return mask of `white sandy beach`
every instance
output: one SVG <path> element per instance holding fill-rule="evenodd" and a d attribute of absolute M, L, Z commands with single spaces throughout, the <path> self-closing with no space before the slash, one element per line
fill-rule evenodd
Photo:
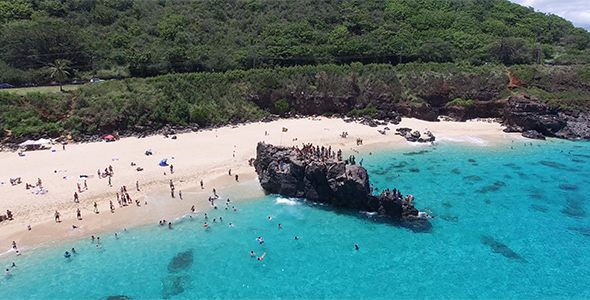
<path fill-rule="evenodd" d="M 398 125 L 389 125 L 390 130 L 385 136 L 376 131 L 386 126 L 373 127 L 323 117 L 315 119 L 283 119 L 269 123 L 255 123 L 192 133 L 178 134 L 175 140 L 161 136 L 152 136 L 144 138 L 126 138 L 113 142 L 69 144 L 64 151 L 61 145 L 54 145 L 52 150 L 28 151 L 24 157 L 19 157 L 16 152 L 0 152 L 0 213 L 10 209 L 14 215 L 14 220 L 0 223 L 0 254 L 12 248 L 12 241 L 16 241 L 22 252 L 31 247 L 69 239 L 74 239 L 135 226 L 158 222 L 162 219 L 170 220 L 189 213 L 193 204 L 199 212 L 212 208 L 207 200 L 215 187 L 220 195 L 222 189 L 231 186 L 238 189 L 243 185 L 240 200 L 257 198 L 264 194 L 260 187 L 252 183 L 257 177 L 253 167 L 249 167 L 248 160 L 255 157 L 256 144 L 260 141 L 288 146 L 312 143 L 343 150 L 344 155 L 354 154 L 351 149 L 363 152 L 369 149 L 403 147 L 411 146 L 401 137 L 394 134 L 396 128 L 407 127 L 423 132 L 428 129 L 437 137 L 437 141 L 470 143 L 476 146 L 494 145 L 519 138 L 519 135 L 503 133 L 500 124 L 474 121 L 464 122 L 429 122 L 413 119 L 405 119 Z M 117 202 L 116 194 L 125 184 L 132 200 L 141 199 L 141 208 L 134 205 L 120 208 Z M 110 165 L 114 168 L 112 187 L 108 185 L 108 179 L 97 177 L 97 170 L 103 170 Z M 77 184 L 85 185 L 79 175 L 88 175 L 87 181 L 88 189 L 79 194 L 80 203 L 74 203 L 74 192 L 78 191 Z M 25 183 L 35 184 L 39 177 L 48 193 L 37 194 L 38 188 L 26 189 Z M 174 183 L 177 192 L 182 189 L 184 200 L 170 197 L 169 180 Z M 175 168 L 171 175 L 169 167 L 162 167 L 157 164 L 166 157 Z M 9 178 L 21 177 L 23 183 L 12 186 Z M 54 220 L 55 210 L 60 211 L 62 222 L 57 224 Z M 109 201 L 113 201 L 116 209 L 114 213 L 109 212 Z M 82 220 L 76 220 L 76 208 L 82 211 Z M 94 201 L 98 203 L 99 215 L 93 212 Z M 356 138 L 363 138 L 363 145 L 356 146 Z M 348 138 L 340 138 L 341 132 L 348 132 Z M 152 149 L 153 155 L 145 156 L 147 149 Z M 135 189 L 135 181 L 139 182 L 140 192 Z M 204 190 L 198 184 L 202 178 L 204 182 Z M 239 183 L 234 180 L 234 174 L 239 175 Z M 135 171 L 138 166 L 145 169 L 141 172 Z M 224 206 L 223 199 L 219 199 L 219 205 Z M 228 176 L 228 169 L 232 169 L 232 176 Z M 73 231 L 72 225 L 81 226 Z M 282 132 L 282 128 L 288 128 L 288 132 Z M 27 225 L 31 225 L 32 230 L 27 230 Z M 133 161 L 137 166 L 131 166 Z"/>

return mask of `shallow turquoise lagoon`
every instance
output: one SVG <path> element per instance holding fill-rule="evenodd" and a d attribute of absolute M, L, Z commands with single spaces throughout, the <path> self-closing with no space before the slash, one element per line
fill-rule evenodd
<path fill-rule="evenodd" d="M 551 140 L 524 146 L 522 141 L 503 147 L 468 147 L 451 144 L 357 155 L 357 161 L 364 157 L 363 165 L 369 170 L 371 181 L 376 188 L 399 188 L 405 194 L 414 194 L 417 208 L 434 216 L 431 232 L 419 233 L 377 219 L 363 212 L 337 210 L 300 200 L 269 196 L 252 201 L 233 203 L 239 211 L 217 210 L 208 212 L 211 229 L 204 230 L 202 213 L 177 220 L 173 229 L 153 225 L 121 231 L 117 240 L 112 233 L 102 235 L 100 250 L 88 239 L 30 252 L 18 257 L 7 255 L 0 259 L 0 266 L 5 268 L 16 262 L 11 275 L 0 278 L 0 299 L 105 299 L 109 296 L 124 295 L 137 299 L 358 299 L 407 298 L 516 299 L 590 299 L 590 226 L 587 197 L 590 191 L 590 143 Z M 169 272 L 168 265 L 177 254 L 191 250 L 194 257 L 193 264 L 177 272 Z M 73 246 L 79 252 L 67 260 L 62 254 Z M 250 257 L 249 251 L 267 254 L 262 262 Z M 266 242 L 261 245 L 255 239 L 263 236 Z M 213 219 L 223 217 L 223 221 L 211 225 Z"/>

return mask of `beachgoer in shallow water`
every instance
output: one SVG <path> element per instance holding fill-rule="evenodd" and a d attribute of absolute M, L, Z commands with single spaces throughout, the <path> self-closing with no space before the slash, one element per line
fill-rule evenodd
<path fill-rule="evenodd" d="M 173 226 L 171 222 L 168 222 L 168 225 L 169 229 L 172 229 L 172 225 Z"/>
<path fill-rule="evenodd" d="M 208 219 L 208 217 L 206 213 L 204 215 L 205 220 L 206 219 Z"/>
<path fill-rule="evenodd" d="M 209 227 L 209 225 L 205 222 L 206 223 L 202 226 L 205 227 L 207 230 Z"/>
<path fill-rule="evenodd" d="M 272 219 L 271 215 L 270 217 L 269 215 L 268 220 L 271 221 Z"/>
<path fill-rule="evenodd" d="M 254 257 L 258 254 L 253 252 L 255 251 L 251 251 L 250 254 L 251 257 Z"/>
<path fill-rule="evenodd" d="M 73 248 L 71 249 L 72 253 L 76 253 L 76 252 L 75 248 Z"/>
<path fill-rule="evenodd" d="M 358 244 L 355 244 L 354 249 L 355 250 L 359 250 L 359 248 Z"/>
<path fill-rule="evenodd" d="M 260 237 L 259 238 L 258 236 L 257 241 L 261 244 L 265 243 L 264 238 Z"/>
<path fill-rule="evenodd" d="M 294 236 L 294 238 L 295 240 L 299 240 L 301 238 L 297 236 Z"/>
<path fill-rule="evenodd" d="M 282 229 L 282 226 L 280 222 L 278 225 L 278 229 Z"/>
<path fill-rule="evenodd" d="M 266 252 L 264 252 L 261 256 L 257 258 L 257 260 L 262 261 L 264 258 L 266 254 Z"/>
<path fill-rule="evenodd" d="M 235 225 L 234 225 L 231 223 L 229 223 L 229 226 L 235 228 L 236 228 Z"/>

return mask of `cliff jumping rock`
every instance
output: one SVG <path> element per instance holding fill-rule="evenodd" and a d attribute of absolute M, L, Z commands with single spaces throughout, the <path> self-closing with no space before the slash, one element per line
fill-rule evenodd
<path fill-rule="evenodd" d="M 386 216 L 415 231 L 425 231 L 431 229 L 431 224 L 418 212 L 409 196 L 405 198 L 400 195 L 391 195 L 393 194 L 376 196 L 371 194 L 368 175 L 366 169 L 354 163 L 354 159 L 349 163 L 343 160 L 332 151 L 325 148 L 320 149 L 311 145 L 305 145 L 302 149 L 282 147 L 258 142 L 257 149 L 257 155 L 254 165 L 261 185 L 267 192 L 289 197 L 305 198 L 317 202 L 329 204 L 338 207 L 342 207 L 371 212 L 376 212 L 381 216 Z"/>

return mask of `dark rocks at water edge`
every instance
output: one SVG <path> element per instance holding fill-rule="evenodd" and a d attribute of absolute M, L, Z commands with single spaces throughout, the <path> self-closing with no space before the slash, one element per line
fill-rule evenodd
<path fill-rule="evenodd" d="M 416 231 L 426 231 L 432 227 L 429 221 L 420 217 L 417 210 L 411 200 L 385 195 L 375 196 L 371 194 L 368 173 L 363 167 L 334 157 L 319 159 L 314 151 L 310 151 L 310 155 L 295 147 L 282 147 L 258 142 L 257 149 L 257 156 L 254 164 L 261 186 L 268 192 L 290 197 L 305 198 L 317 202 L 329 204 L 338 207 L 342 207 L 371 212 L 376 212 L 381 216 L 386 216 Z"/>
<path fill-rule="evenodd" d="M 528 138 L 533 139 L 546 140 L 545 136 L 535 130 L 529 130 L 522 132 L 522 136 Z"/>
<path fill-rule="evenodd" d="M 426 138 L 422 137 L 419 131 L 415 130 L 413 132 L 411 128 L 404 127 L 396 129 L 397 130 L 395 134 L 404 137 L 407 141 L 412 142 L 429 143 L 435 141 L 435 137 L 430 131 L 426 131 L 424 134 L 428 137 Z"/>
<path fill-rule="evenodd" d="M 521 94 L 521 95 L 509 97 L 504 110 L 504 125 L 511 130 L 516 130 L 520 129 L 525 132 L 530 130 L 534 130 L 545 136 L 563 138 L 572 140 L 579 139 L 590 139 L 590 111 L 584 110 L 576 110 L 566 109 L 550 105 L 536 99 L 527 94 Z"/>

